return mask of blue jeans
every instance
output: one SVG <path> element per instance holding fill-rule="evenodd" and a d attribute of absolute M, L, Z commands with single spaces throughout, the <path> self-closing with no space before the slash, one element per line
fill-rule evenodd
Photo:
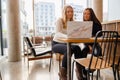
<path fill-rule="evenodd" d="M 67 47 L 66 43 L 61 43 L 53 41 L 52 44 L 52 49 L 54 53 L 57 53 L 64 54 L 62 62 L 62 67 L 66 68 L 67 70 Z M 77 45 L 71 45 L 71 57 L 73 53 L 74 54 L 74 58 L 77 59 L 78 58 L 82 58 L 83 57 L 80 47 Z"/>

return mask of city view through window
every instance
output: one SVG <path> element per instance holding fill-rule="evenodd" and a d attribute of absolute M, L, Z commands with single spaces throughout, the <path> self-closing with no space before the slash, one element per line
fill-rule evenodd
<path fill-rule="evenodd" d="M 30 1 L 26 0 L 19 0 L 20 2 L 20 16 L 21 32 L 21 41 L 23 41 L 23 37 L 26 36 L 48 36 L 52 34 L 50 33 L 54 33 L 56 29 L 56 25 L 55 24 L 58 18 L 61 17 L 62 11 L 64 5 L 71 5 L 74 9 L 74 20 L 77 21 L 82 21 L 82 15 L 83 11 L 86 7 L 90 6 L 88 2 L 89 1 L 90 3 L 90 0 L 28 0 Z M 7 23 L 7 1 L 9 0 L 1 0 L 2 4 L 1 2 L 2 9 L 1 7 L 2 20 L 1 18 L 2 22 L 2 30 L 3 40 L 2 38 L 3 42 L 0 44 L 3 44 L 4 53 L 7 53 L 7 44 L 8 26 L 6 23 Z M 104 0 L 103 3 L 104 3 L 103 6 L 104 7 L 103 12 L 104 19 L 108 20 L 107 19 L 107 7 L 106 9 L 107 5 L 107 0 Z M 24 42 L 21 42 L 21 46 L 23 43 Z M 104 13 L 105 11 L 105 15 Z"/>
<path fill-rule="evenodd" d="M 55 23 L 58 18 L 61 17 L 62 12 L 61 12 L 64 5 L 68 4 L 72 6 L 74 9 L 74 20 L 78 20 L 81 21 L 82 19 L 82 12 L 85 7 L 87 7 L 87 0 L 75 0 L 73 3 L 73 0 L 28 0 L 30 1 L 26 0 L 20 0 L 20 16 L 21 32 L 21 41 L 23 41 L 23 37 L 26 36 L 47 36 L 51 35 L 51 33 L 55 32 Z M 1 8 L 2 16 L 2 25 L 3 41 L 3 50 L 6 55 L 7 53 L 7 47 L 8 49 L 7 43 L 8 27 L 7 29 L 8 25 L 6 24 L 7 22 L 7 0 L 1 0 L 2 2 L 2 10 Z M 21 42 L 21 46 L 23 43 L 24 42 Z"/>
<path fill-rule="evenodd" d="M 61 13 L 62 15 L 61 11 L 64 5 L 65 4 L 63 0 L 34 0 L 34 21 L 35 35 L 37 36 L 41 36 L 39 35 L 44 36 L 49 35 L 54 32 L 55 32 L 55 22 L 60 16 L 61 18 Z M 80 20 L 78 21 L 82 20 L 82 15 L 83 9 L 87 6 L 86 3 L 87 3 L 86 0 L 77 0 L 73 2 L 73 0 L 66 0 L 66 4 L 71 5 L 74 9 L 74 19 L 76 20 Z M 82 4 L 79 4 L 80 3 Z"/>

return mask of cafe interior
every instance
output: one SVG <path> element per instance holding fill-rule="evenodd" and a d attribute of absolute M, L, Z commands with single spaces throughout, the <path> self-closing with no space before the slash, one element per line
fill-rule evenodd
<path fill-rule="evenodd" d="M 62 16 L 62 8 L 66 5 L 70 5 L 73 7 L 74 11 L 74 20 L 77 21 L 83 21 L 83 13 L 84 9 L 89 7 L 93 9 L 97 18 L 98 18 L 102 25 L 102 30 L 105 31 L 116 32 L 118 36 L 114 35 L 114 42 L 116 46 L 112 46 L 111 49 L 108 54 L 111 53 L 112 55 L 112 49 L 114 54 L 112 60 L 108 61 L 110 65 L 106 67 L 95 68 L 91 74 L 90 70 L 89 72 L 90 66 L 84 66 L 86 67 L 88 72 L 87 79 L 88 80 L 120 80 L 120 53 L 119 49 L 120 49 L 119 37 L 120 33 L 120 10 L 117 8 L 120 8 L 120 0 L 13 0 L 0 0 L 0 80 L 64 80 L 60 78 L 58 72 L 59 74 L 61 63 L 62 65 L 62 60 L 64 55 L 61 53 L 54 53 L 52 50 L 52 41 L 54 37 L 56 28 L 56 24 L 55 23 L 58 18 Z M 66 43 L 67 43 L 67 75 L 67 79 L 64 79 L 67 80 L 78 80 L 76 76 L 74 65 L 73 63 L 76 62 L 83 65 L 85 64 L 92 65 L 92 62 L 86 61 L 87 62 L 76 60 L 73 55 L 69 60 L 70 52 L 71 54 L 69 47 L 71 43 L 82 43 L 86 42 L 86 40 L 82 40 L 81 42 L 75 39 L 59 39 L 62 41 Z M 104 63 L 104 59 L 101 57 L 99 57 L 98 62 L 95 64 L 100 63 L 99 60 Z M 92 58 L 92 54 L 87 54 L 87 57 Z M 103 48 L 102 46 L 102 49 L 106 50 L 110 50 L 105 47 Z M 112 36 L 113 38 L 113 34 L 112 32 Z M 109 42 L 113 42 L 112 40 Z"/>

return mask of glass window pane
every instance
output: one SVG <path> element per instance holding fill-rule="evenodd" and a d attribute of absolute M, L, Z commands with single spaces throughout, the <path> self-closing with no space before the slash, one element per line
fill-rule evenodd
<path fill-rule="evenodd" d="M 103 21 L 108 21 L 108 0 L 103 0 Z"/>
<path fill-rule="evenodd" d="M 87 0 L 66 0 L 66 4 L 68 4 L 72 6 L 73 6 L 74 10 L 74 19 L 78 21 L 81 21 L 82 19 L 82 15 L 83 11 L 87 6 Z"/>
<path fill-rule="evenodd" d="M 7 12 L 6 14 L 7 10 L 7 0 L 1 0 L 2 5 L 1 3 L 2 6 L 1 11 L 2 17 L 1 22 L 2 20 L 2 26 L 1 24 L 2 28 L 2 36 L 3 40 L 2 38 L 3 42 L 3 50 L 4 52 L 3 51 L 4 55 L 8 55 L 7 51 L 8 45 L 7 47 L 7 42 L 8 38 L 7 40 L 8 29 L 7 31 L 8 25 L 6 24 L 7 22 Z"/>
<path fill-rule="evenodd" d="M 43 36 L 50 35 L 51 32 L 52 34 L 55 30 L 55 22 L 57 18 L 61 16 L 61 0 L 34 0 L 34 16 L 35 20 L 34 18 L 35 22 L 35 30 L 36 34 L 34 35 L 38 36 L 42 35 Z"/>

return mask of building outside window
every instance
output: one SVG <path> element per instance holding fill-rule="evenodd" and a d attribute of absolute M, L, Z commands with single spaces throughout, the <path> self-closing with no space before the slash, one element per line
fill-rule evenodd
<path fill-rule="evenodd" d="M 35 26 L 35 36 L 43 36 L 50 35 L 55 32 L 55 22 L 58 17 L 60 17 L 61 13 L 61 0 L 34 0 L 34 18 L 35 22 L 34 20 L 35 24 L 34 22 Z M 38 17 L 39 16 L 41 17 Z"/>
<path fill-rule="evenodd" d="M 77 21 L 82 21 L 83 17 L 82 19 L 83 14 L 83 10 L 88 6 L 87 4 L 87 0 L 74 0 L 76 1 L 72 0 L 66 0 L 66 4 L 68 4 L 72 6 L 74 10 L 74 19 Z"/>
<path fill-rule="evenodd" d="M 62 7 L 63 7 L 65 3 L 62 3 L 65 1 L 61 0 L 34 0 L 34 16 L 35 20 L 34 18 L 35 26 L 34 24 L 35 28 L 35 36 L 42 36 L 51 35 L 49 34 L 55 32 L 55 22 L 57 19 L 57 18 L 61 16 L 62 12 L 61 13 Z M 71 0 L 66 0 L 66 4 L 67 4 L 71 5 L 74 9 L 74 19 L 78 21 L 81 21 L 82 19 L 82 13 L 84 8 L 87 7 L 87 0 L 80 0 L 82 1 L 78 0 L 75 1 Z M 43 28 L 38 28 L 41 27 Z M 51 29 L 48 28 L 50 27 Z M 39 16 L 41 17 L 38 17 Z"/>
<path fill-rule="evenodd" d="M 54 32 L 55 32 L 55 25 L 56 21 L 60 16 L 61 18 L 62 10 L 63 6 L 66 4 L 71 4 L 69 5 L 73 6 L 74 10 L 74 19 L 77 21 L 82 21 L 82 16 L 83 16 L 82 14 L 84 9 L 89 5 L 91 0 L 30 0 L 29 1 L 27 0 L 20 0 L 20 13 L 21 17 L 20 19 L 21 27 L 21 34 L 22 38 L 24 36 L 29 36 L 33 35 L 34 32 L 35 34 L 35 36 L 44 36 L 49 35 Z M 2 10 L 1 8 L 2 20 L 2 24 L 1 28 L 2 26 L 3 43 L 0 43 L 1 44 L 3 44 L 3 48 L 5 54 L 6 53 L 7 45 L 7 29 L 8 25 L 6 24 L 7 20 L 6 12 L 7 8 L 6 5 L 7 7 L 7 0 L 1 0 L 2 4 L 1 2 Z M 107 7 L 108 7 L 108 0 L 103 0 L 103 16 L 105 21 L 107 21 L 108 11 Z M 34 20 L 33 17 L 33 11 L 34 13 Z M 28 32 L 32 32 L 32 34 L 30 33 Z M 34 1 L 34 5 L 33 2 L 33 1 Z M 89 3 L 87 2 L 89 1 Z M 1 45 L 0 47 L 1 49 Z M 107 2 L 107 5 L 106 4 Z M 21 43 L 22 45 L 22 42 Z"/>

